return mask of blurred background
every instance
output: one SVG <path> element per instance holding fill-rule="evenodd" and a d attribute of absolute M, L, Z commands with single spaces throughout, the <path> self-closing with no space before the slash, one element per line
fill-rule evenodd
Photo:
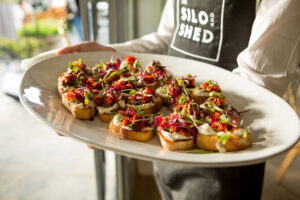
<path fill-rule="evenodd" d="M 148 33 L 155 31 L 158 25 L 165 0 L 108 0 L 104 1 L 87 0 L 0 0 L 0 102 L 0 125 L 1 129 L 0 138 L 0 200 L 66 199 L 80 199 L 97 200 L 97 190 L 94 155 L 92 150 L 85 145 L 74 140 L 64 137 L 60 137 L 28 113 L 19 102 L 17 96 L 19 84 L 24 71 L 20 67 L 21 60 L 32 57 L 43 52 L 78 43 L 85 40 L 93 40 L 105 45 L 111 43 L 122 42 L 139 37 Z M 267 163 L 264 183 L 263 200 L 280 199 L 300 199 L 299 187 L 300 183 L 300 159 L 298 154 L 292 159 L 289 167 L 279 183 L 274 182 L 276 175 L 286 155 L 286 153 L 270 159 Z M 129 199 L 160 199 L 159 193 L 153 177 L 151 162 L 131 160 L 130 161 L 133 169 L 129 172 L 133 191 Z M 104 163 L 106 168 L 106 199 L 116 199 L 117 181 L 116 175 L 115 156 L 112 152 L 106 152 L 106 159 Z M 298 70 L 283 97 L 299 114 L 300 108 L 300 71 Z"/>

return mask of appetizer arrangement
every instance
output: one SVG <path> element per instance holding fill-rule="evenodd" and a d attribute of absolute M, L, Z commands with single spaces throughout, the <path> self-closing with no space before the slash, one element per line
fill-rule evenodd
<path fill-rule="evenodd" d="M 58 79 L 58 91 L 62 98 L 62 103 L 72 114 L 76 119 L 91 120 L 97 115 L 102 122 L 110 123 L 109 132 L 125 139 L 146 142 L 153 138 L 156 132 L 163 148 L 173 151 L 200 148 L 206 150 L 223 152 L 241 150 L 252 145 L 252 135 L 249 127 L 245 127 L 239 117 L 240 113 L 227 103 L 225 96 L 216 81 L 211 80 L 196 86 L 196 77 L 190 74 L 176 78 L 158 61 L 154 61 L 143 69 L 138 59 L 130 55 L 123 61 L 111 58 L 109 62 L 102 62 L 89 69 L 81 60 L 70 62 L 67 72 L 62 73 Z M 158 113 L 162 106 L 166 106 L 170 112 L 167 116 Z"/>

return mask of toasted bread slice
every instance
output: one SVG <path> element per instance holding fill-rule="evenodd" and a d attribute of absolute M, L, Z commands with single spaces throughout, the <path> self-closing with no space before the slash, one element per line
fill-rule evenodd
<path fill-rule="evenodd" d="M 98 112 L 98 115 L 101 121 L 107 123 L 109 123 L 113 118 L 115 114 L 109 114 L 105 113 L 101 114 Z"/>
<path fill-rule="evenodd" d="M 93 107 L 81 107 L 74 103 L 70 101 L 63 95 L 62 96 L 62 102 L 65 107 L 69 110 L 76 119 L 80 119 L 84 120 L 93 119 L 95 115 L 95 108 Z"/>
<path fill-rule="evenodd" d="M 165 138 L 161 133 L 159 127 L 157 130 L 157 134 L 159 137 L 161 144 L 163 147 L 164 148 L 172 151 L 181 150 L 188 150 L 193 149 L 194 145 L 193 139 L 188 140 L 176 141 L 170 141 Z"/>
<path fill-rule="evenodd" d="M 205 102 L 209 97 L 209 93 L 207 92 L 198 92 L 200 91 L 196 89 L 192 89 L 191 92 L 193 98 L 195 102 L 199 104 L 199 105 Z"/>
<path fill-rule="evenodd" d="M 237 136 L 233 135 L 233 136 L 229 138 L 225 145 L 226 152 L 227 151 L 232 151 L 241 150 L 251 146 L 252 142 L 252 135 L 253 134 L 249 133 L 245 136 L 247 137 Z M 216 144 L 220 139 L 220 138 L 221 137 L 208 135 L 198 134 L 197 139 L 197 145 L 201 148 L 206 150 L 217 151 L 218 151 Z"/>
<path fill-rule="evenodd" d="M 166 95 L 167 93 L 167 89 L 168 85 L 163 85 L 165 86 L 162 86 L 156 89 L 155 91 L 156 95 L 160 98 L 163 104 L 164 105 L 169 106 L 170 103 L 169 102 Z"/>
<path fill-rule="evenodd" d="M 106 122 L 104 123 L 109 123 L 113 118 L 116 113 L 111 112 L 119 108 L 119 104 L 117 103 L 116 103 L 112 106 L 107 108 L 99 106 L 95 108 L 98 110 L 98 115 L 101 121 Z"/>
<path fill-rule="evenodd" d="M 110 133 L 112 133 L 122 138 L 132 140 L 143 142 L 146 142 L 152 139 L 154 134 L 154 128 L 153 130 L 141 131 L 137 131 L 126 129 L 121 126 L 121 124 L 115 124 L 113 119 L 110 123 L 109 129 Z"/>

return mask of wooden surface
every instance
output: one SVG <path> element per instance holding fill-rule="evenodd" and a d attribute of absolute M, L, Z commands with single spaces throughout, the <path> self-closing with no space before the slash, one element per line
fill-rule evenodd
<path fill-rule="evenodd" d="M 292 107 L 298 115 L 299 117 L 300 115 L 300 70 L 298 69 L 295 74 L 292 81 L 289 85 L 288 88 L 283 97 Z M 275 182 L 278 183 L 280 182 L 286 173 L 288 169 L 294 160 L 297 154 L 300 153 L 300 141 L 298 141 L 298 142 L 288 153 L 281 165 L 280 169 L 279 169 L 275 178 Z"/>

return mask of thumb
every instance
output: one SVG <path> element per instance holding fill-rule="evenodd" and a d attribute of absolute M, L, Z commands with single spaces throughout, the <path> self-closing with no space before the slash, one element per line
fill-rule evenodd
<path fill-rule="evenodd" d="M 72 53 L 79 52 L 80 50 L 80 46 L 76 45 L 72 46 L 70 46 L 63 48 L 57 52 L 57 55 L 67 54 L 68 53 Z"/>

